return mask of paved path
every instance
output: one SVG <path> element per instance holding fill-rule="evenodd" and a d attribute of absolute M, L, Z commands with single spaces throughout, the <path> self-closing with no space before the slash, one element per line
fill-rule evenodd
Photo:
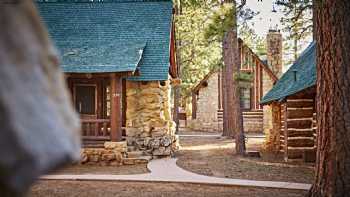
<path fill-rule="evenodd" d="M 170 158 L 166 159 L 153 160 L 147 165 L 151 173 L 134 175 L 94 175 L 90 174 L 78 175 L 48 175 L 41 177 L 41 179 L 48 180 L 79 180 L 102 181 L 135 181 L 158 182 L 170 182 L 185 183 L 208 184 L 226 185 L 237 186 L 244 186 L 259 187 L 276 188 L 289 189 L 306 190 L 310 189 L 311 185 L 309 184 L 296 183 L 284 182 L 264 181 L 260 181 L 237 179 L 219 178 L 200 175 L 190 172 L 186 171 L 182 169 L 175 164 L 177 159 Z"/>

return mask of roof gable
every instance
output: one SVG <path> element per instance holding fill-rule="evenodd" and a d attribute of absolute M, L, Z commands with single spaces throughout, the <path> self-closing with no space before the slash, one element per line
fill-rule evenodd
<path fill-rule="evenodd" d="M 131 77 L 130 79 L 143 81 L 162 80 L 168 80 L 169 64 L 169 50 L 171 26 L 172 14 L 172 2 L 169 0 L 165 1 L 149 0 L 97 0 L 93 1 L 87 0 L 38 0 L 37 3 L 39 10 L 51 36 L 60 52 L 62 57 L 62 66 L 65 72 L 81 72 L 85 73 L 102 72 L 118 72 L 135 70 L 135 66 L 139 65 L 140 69 L 140 76 Z M 142 50 L 142 55 L 136 52 Z"/>
<path fill-rule="evenodd" d="M 316 83 L 316 45 L 313 41 L 305 50 L 295 62 L 281 78 L 277 82 L 274 86 L 262 99 L 261 104 L 265 104 L 273 101 L 277 101 L 282 100 L 286 97 L 306 89 L 315 85 Z"/>
<path fill-rule="evenodd" d="M 273 73 L 269 66 L 268 66 L 266 61 L 261 60 L 259 56 L 255 53 L 253 51 L 249 46 L 247 46 L 241 38 L 238 38 L 239 46 L 241 47 L 245 47 L 246 51 L 241 50 L 241 53 L 245 53 L 246 56 L 249 55 L 254 59 L 255 64 L 257 64 L 261 65 L 264 73 L 265 71 L 267 75 L 272 81 L 274 83 L 278 80 L 277 76 Z M 200 90 L 203 86 L 204 83 L 210 78 L 212 74 L 217 72 L 219 71 L 213 70 L 212 70 L 199 81 L 191 90 L 192 92 L 196 92 Z"/>

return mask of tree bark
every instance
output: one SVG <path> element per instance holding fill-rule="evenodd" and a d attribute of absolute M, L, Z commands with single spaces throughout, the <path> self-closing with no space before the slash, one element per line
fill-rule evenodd
<path fill-rule="evenodd" d="M 234 92 L 233 99 L 235 112 L 234 121 L 235 119 L 234 128 L 235 139 L 236 145 L 235 144 L 236 153 L 243 156 L 244 156 L 246 151 L 245 142 L 244 130 L 243 123 L 243 117 L 240 104 L 240 90 L 238 77 L 234 77 L 233 86 L 233 94 Z M 234 30 L 234 37 L 237 48 L 234 55 L 235 59 L 235 63 L 233 68 L 233 72 L 234 76 L 239 76 L 240 72 L 241 59 L 241 55 L 240 51 L 242 46 L 238 46 L 237 29 L 237 23 L 235 23 Z"/>
<path fill-rule="evenodd" d="M 350 38 L 349 34 L 350 30 L 350 21 L 348 18 L 348 12 L 350 9 L 350 1 L 330 0 L 325 0 L 321 1 L 317 0 L 315 6 L 315 13 L 317 49 L 317 149 L 316 172 L 315 181 L 308 195 L 313 197 L 324 196 L 348 196 L 350 189 L 350 90 Z"/>
<path fill-rule="evenodd" d="M 176 135 L 179 131 L 179 123 L 180 125 L 179 118 L 179 112 L 181 96 L 181 89 L 180 85 L 176 85 L 174 88 L 174 109 L 173 113 L 174 115 L 173 120 L 175 121 L 176 125 Z M 180 32 L 175 28 L 174 36 L 175 36 L 176 45 L 175 49 L 176 59 L 176 63 L 178 68 L 178 78 L 182 79 L 181 78 L 181 50 L 180 52 L 182 43 Z M 181 16 L 182 15 L 182 11 L 181 0 L 178 0 L 176 6 L 176 11 L 175 15 L 177 16 Z"/>
<path fill-rule="evenodd" d="M 227 52 L 225 48 L 226 47 L 227 47 L 225 42 L 224 40 L 222 44 L 223 50 L 223 54 L 225 65 L 222 70 L 222 85 L 223 109 L 223 136 L 230 137 L 234 136 L 233 135 L 233 132 L 228 125 L 228 119 L 229 119 L 228 115 L 228 111 L 230 110 L 228 106 L 228 99 L 227 87 L 228 83 L 227 83 L 226 79 L 228 76 L 228 70 L 226 62 L 229 61 L 230 60 L 227 60 L 228 57 L 226 57 L 226 61 L 225 60 L 225 53 Z"/>
<path fill-rule="evenodd" d="M 234 135 L 232 124 L 233 119 L 234 115 L 233 116 L 234 111 L 233 106 L 232 100 L 233 102 L 233 92 L 232 88 L 233 82 L 233 68 L 232 70 L 234 63 L 234 51 L 233 44 L 229 43 L 228 35 L 228 31 L 223 38 L 222 47 L 224 66 L 222 70 L 222 76 L 223 110 L 223 136 L 229 137 L 233 137 Z M 229 0 L 224 0 L 223 3 L 231 3 L 231 1 Z M 229 32 L 231 31 L 230 29 Z"/>
<path fill-rule="evenodd" d="M 173 120 L 175 121 L 176 125 L 176 135 L 179 131 L 179 123 L 180 125 L 179 118 L 179 111 L 180 105 L 181 93 L 181 89 L 180 85 L 175 85 L 174 90 L 174 103 Z M 178 40 L 177 45 L 179 47 L 176 52 L 176 63 L 178 67 L 178 68 L 182 68 L 180 66 L 181 59 L 180 50 L 181 44 L 181 40 Z M 180 73 L 181 73 L 180 69 L 179 69 L 178 76 L 180 79 Z"/>
<path fill-rule="evenodd" d="M 233 28 L 228 31 L 225 35 L 223 42 L 224 64 L 225 64 L 224 73 L 225 88 L 223 92 L 224 98 L 224 122 L 226 121 L 226 125 L 224 124 L 224 130 L 223 134 L 227 136 L 234 136 L 236 144 L 236 154 L 243 155 L 245 154 L 245 146 L 243 128 L 243 120 L 241 111 L 240 106 L 240 96 L 239 85 L 237 76 L 239 75 L 240 63 L 240 57 L 238 48 L 237 27 L 237 23 L 235 19 L 234 21 Z M 236 19 L 236 4 L 237 3 L 233 2 L 233 13 Z"/>

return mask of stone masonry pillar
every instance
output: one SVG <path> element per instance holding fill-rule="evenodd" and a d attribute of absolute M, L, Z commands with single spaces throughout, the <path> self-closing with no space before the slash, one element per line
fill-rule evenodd
<path fill-rule="evenodd" d="M 276 76 L 280 78 L 282 74 L 282 69 L 283 65 L 282 60 L 282 35 L 279 31 L 273 30 L 269 30 L 266 40 L 267 40 L 267 61 L 268 65 Z M 271 144 L 275 144 L 275 142 L 268 141 L 272 139 L 279 140 L 278 137 L 277 129 L 273 129 L 272 114 L 272 110 L 271 106 L 267 105 L 263 106 L 263 117 L 264 123 L 263 127 L 265 135 L 267 136 L 266 140 L 266 145 Z M 269 78 L 265 72 L 263 78 L 263 96 L 274 86 L 272 82 Z M 266 147 L 270 149 L 275 147 Z"/>
<path fill-rule="evenodd" d="M 280 31 L 273 30 L 269 30 L 266 40 L 267 40 L 267 60 L 268 64 L 275 75 L 279 78 L 281 77 L 282 73 L 282 69 L 283 65 L 282 60 L 282 44 L 283 38 L 282 40 L 282 35 L 280 32 Z"/>

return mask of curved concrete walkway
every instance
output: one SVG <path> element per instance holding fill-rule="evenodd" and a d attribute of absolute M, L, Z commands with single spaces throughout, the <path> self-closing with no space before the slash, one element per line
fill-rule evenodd
<path fill-rule="evenodd" d="M 239 179 L 219 178 L 200 175 L 184 170 L 176 165 L 176 159 L 168 158 L 164 159 L 152 160 L 147 166 L 151 173 L 144 174 L 130 175 L 97 175 L 93 174 L 73 175 L 50 175 L 42 176 L 41 179 L 46 180 L 78 180 L 101 181 L 134 181 L 157 182 L 165 182 L 186 183 L 207 184 L 222 185 L 241 186 L 260 187 L 273 188 L 290 189 L 305 190 L 309 190 L 311 186 L 310 184 L 295 183 L 287 182 L 263 181 L 259 181 Z"/>

